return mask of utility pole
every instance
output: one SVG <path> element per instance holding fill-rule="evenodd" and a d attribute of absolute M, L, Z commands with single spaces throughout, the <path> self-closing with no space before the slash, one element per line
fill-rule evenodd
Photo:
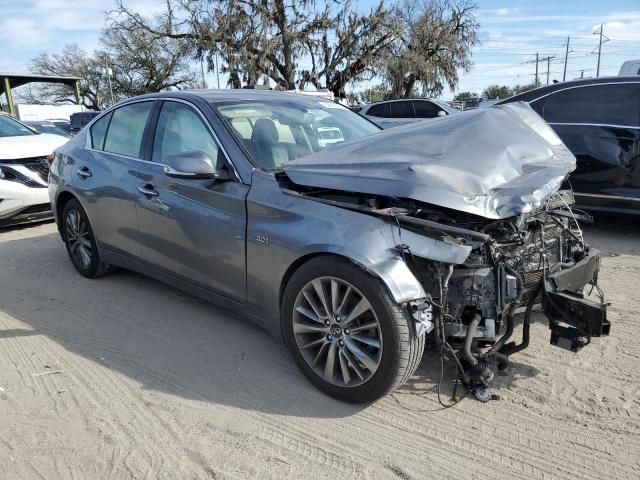
<path fill-rule="evenodd" d="M 216 51 L 215 53 L 215 66 L 217 82 L 217 88 L 220 89 L 220 83 L 219 68 L 219 64 L 218 55 Z"/>
<path fill-rule="evenodd" d="M 205 80 L 205 76 L 203 62 L 203 58 L 200 59 L 201 68 L 201 72 L 202 88 L 205 89 L 207 88 L 206 82 Z"/>
<path fill-rule="evenodd" d="M 551 59 L 555 58 L 555 56 L 548 56 L 541 58 L 540 57 L 538 52 L 536 52 L 536 59 L 526 63 L 535 63 L 536 67 L 535 76 L 535 85 L 539 87 L 539 63 L 547 60 L 547 86 L 549 83 L 550 63 Z"/>
<path fill-rule="evenodd" d="M 603 35 L 603 24 L 601 24 L 599 31 L 593 32 L 594 36 L 596 34 L 600 35 L 599 36 L 598 54 L 597 61 L 597 66 L 596 77 L 599 77 L 600 64 L 601 56 L 601 52 L 602 44 L 608 42 L 609 38 Z"/>
<path fill-rule="evenodd" d="M 110 90 L 111 105 L 115 104 L 114 99 L 112 85 L 111 78 L 112 74 L 112 70 L 109 66 L 107 57 L 106 59 L 105 57 L 105 73 L 107 77 L 108 81 L 109 90 Z"/>
<path fill-rule="evenodd" d="M 567 65 L 568 59 L 568 55 L 570 52 L 569 46 L 570 38 L 571 37 L 567 37 L 566 49 L 565 54 L 564 66 L 563 77 L 563 82 L 567 81 L 566 80 Z"/>

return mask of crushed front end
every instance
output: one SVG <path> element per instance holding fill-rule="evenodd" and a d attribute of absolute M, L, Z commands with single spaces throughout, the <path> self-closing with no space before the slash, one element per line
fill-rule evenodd
<path fill-rule="evenodd" d="M 452 265 L 406 255 L 406 260 L 432 297 L 428 300 L 432 307 L 436 341 L 442 354 L 453 358 L 457 363 L 461 379 L 470 389 L 480 392 L 489 385 L 494 375 L 494 367 L 507 368 L 509 356 L 526 348 L 529 344 L 531 319 L 534 308 L 540 305 L 549 322 L 551 344 L 576 352 L 589 343 L 592 337 L 607 336 L 610 330 L 603 293 L 597 285 L 601 254 L 584 242 L 578 220 L 589 221 L 590 217 L 572 211 L 573 196 L 570 191 L 560 191 L 548 199 L 540 209 L 516 217 L 494 220 L 444 209 L 420 210 L 399 218 L 404 227 L 420 229 L 427 235 L 437 235 L 440 239 L 473 246 L 472 252 L 463 265 Z M 515 314 L 524 309 L 524 315 L 521 339 L 514 340 Z"/>

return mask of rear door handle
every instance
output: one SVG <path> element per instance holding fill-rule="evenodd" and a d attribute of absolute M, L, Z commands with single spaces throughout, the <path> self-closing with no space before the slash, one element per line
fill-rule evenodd
<path fill-rule="evenodd" d="M 92 174 L 88 167 L 84 166 L 79 168 L 78 168 L 76 172 L 79 177 L 84 178 L 88 178 L 92 176 Z"/>
<path fill-rule="evenodd" d="M 138 187 L 138 191 L 144 195 L 147 196 L 153 197 L 157 197 L 159 194 L 154 188 L 152 185 L 148 184 L 143 186 Z"/>

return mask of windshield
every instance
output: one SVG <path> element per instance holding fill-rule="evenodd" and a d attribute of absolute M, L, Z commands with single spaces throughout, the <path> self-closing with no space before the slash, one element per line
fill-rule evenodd
<path fill-rule="evenodd" d="M 215 103 L 212 105 L 226 122 L 231 131 L 243 146 L 257 166 L 267 170 L 279 170 L 289 161 L 329 148 L 337 144 L 379 132 L 379 128 L 356 113 L 338 104 L 328 100 L 324 101 L 294 100 L 290 98 L 247 100 Z"/>
<path fill-rule="evenodd" d="M 35 133 L 27 127 L 23 125 L 19 122 L 6 115 L 0 114 L 0 137 L 7 137 L 22 136 L 35 135 Z"/>

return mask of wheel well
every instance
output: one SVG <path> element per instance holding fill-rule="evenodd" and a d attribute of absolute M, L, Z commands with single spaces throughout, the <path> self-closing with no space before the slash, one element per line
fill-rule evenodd
<path fill-rule="evenodd" d="M 279 305 L 282 306 L 282 300 L 287 286 L 294 273 L 304 264 L 310 260 L 319 256 L 330 256 L 349 261 L 355 266 L 359 265 L 344 255 L 328 252 L 315 252 L 303 256 L 299 258 L 290 265 L 283 276 L 279 293 Z"/>
<path fill-rule="evenodd" d="M 281 283 L 279 294 L 279 305 L 282 306 L 282 301 L 285 291 L 290 279 L 297 270 L 305 263 L 311 259 L 316 257 L 320 255 L 324 255 L 326 253 L 318 252 L 316 253 L 311 253 L 299 258 L 290 265 L 284 274 Z"/>
<path fill-rule="evenodd" d="M 62 225 L 61 220 L 62 212 L 66 203 L 71 199 L 75 199 L 74 195 L 66 191 L 61 193 L 60 194 L 56 202 L 56 221 L 59 232 L 62 233 Z"/>

